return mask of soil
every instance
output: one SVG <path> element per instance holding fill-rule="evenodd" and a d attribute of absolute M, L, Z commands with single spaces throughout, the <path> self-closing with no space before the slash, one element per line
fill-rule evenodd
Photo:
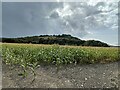
<path fill-rule="evenodd" d="M 57 72 L 57 67 L 52 65 L 41 65 L 36 69 L 35 70 L 36 75 L 35 79 L 36 80 L 32 82 L 32 81 L 34 77 L 32 72 L 28 68 L 28 74 L 26 78 L 22 78 L 24 77 L 17 75 L 24 70 L 18 66 L 14 66 L 7 65 L 3 63 L 2 66 L 2 87 L 5 88 L 25 88 L 23 87 L 30 88 L 111 88 L 120 86 L 118 84 L 119 80 L 118 79 L 118 63 L 120 62 L 113 62 L 115 63 L 102 64 L 98 64 L 80 65 L 64 65 L 59 67 L 58 71 Z"/>
<path fill-rule="evenodd" d="M 2 60 L 0 58 L 0 90 L 1 90 L 2 86 Z"/>

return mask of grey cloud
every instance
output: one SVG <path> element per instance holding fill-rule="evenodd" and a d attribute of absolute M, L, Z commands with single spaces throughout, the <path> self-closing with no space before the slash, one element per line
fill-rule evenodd
<path fill-rule="evenodd" d="M 0 0 L 0 14 L 1 12 L 0 17 L 0 37 L 2 37 L 2 2 Z"/>
<path fill-rule="evenodd" d="M 97 7 L 104 6 L 105 6 L 105 2 L 98 2 L 95 6 Z"/>
<path fill-rule="evenodd" d="M 51 13 L 50 18 L 58 18 L 59 17 L 58 13 L 54 11 L 54 12 Z"/>
<path fill-rule="evenodd" d="M 66 3 L 60 2 L 62 3 L 49 2 L 43 3 L 45 2 L 36 3 L 32 3 L 26 2 L 28 3 L 23 2 L 19 3 L 12 3 L 6 2 L 8 3 L 3 3 L 3 36 L 12 37 L 31 35 L 50 34 L 60 34 L 67 33 L 75 36 L 82 37 L 83 37 L 89 33 L 91 29 L 103 29 L 103 27 L 109 28 L 113 28 L 112 27 L 113 24 L 113 27 L 116 22 L 117 24 L 116 11 L 114 11 L 117 7 L 115 3 L 114 4 L 114 5 L 106 3 L 107 2 L 99 2 L 94 5 L 90 5 L 86 2 Z M 115 19 L 113 23 L 113 18 Z M 110 6 L 110 10 L 109 8 Z M 115 13 L 115 17 L 114 15 Z"/>
<path fill-rule="evenodd" d="M 57 15 L 57 18 L 61 18 L 60 20 L 64 21 L 62 22 L 65 23 L 65 22 L 68 23 L 63 25 L 65 25 L 65 31 L 66 29 L 68 30 L 73 34 L 80 37 L 84 37 L 84 35 L 86 35 L 90 32 L 86 32 L 90 29 L 99 29 L 105 27 L 107 30 L 107 28 L 112 29 L 112 26 L 117 23 L 117 18 L 116 13 L 118 12 L 114 11 L 117 7 L 117 3 L 113 3 L 99 2 L 95 5 L 89 5 L 85 2 L 81 3 L 64 3 L 62 10 L 61 8 L 60 10 L 58 6 L 58 10 L 60 11 L 55 13 L 60 13 L 62 14 L 58 17 Z M 70 16 L 68 11 L 72 11 L 72 13 Z M 67 8 L 66 10 L 66 6 L 68 6 Z M 114 21 L 113 19 L 114 17 Z M 112 12 L 114 13 L 111 13 Z"/>
<path fill-rule="evenodd" d="M 5 3 L 4 1 L 2 10 L 3 18 L 3 36 L 10 37 L 24 36 L 29 35 L 34 35 L 32 34 L 36 35 L 45 34 L 49 31 L 47 27 L 49 23 L 48 20 L 45 19 L 45 16 L 49 15 L 47 14 L 49 13 L 55 8 L 62 5 L 59 3 L 60 4 L 49 2 L 51 3 L 35 3 L 23 2 L 19 3 L 21 2 L 14 3 L 16 2 L 11 3 L 7 2 Z"/>

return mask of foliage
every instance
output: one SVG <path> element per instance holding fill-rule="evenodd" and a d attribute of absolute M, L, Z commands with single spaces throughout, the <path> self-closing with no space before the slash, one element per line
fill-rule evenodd
<path fill-rule="evenodd" d="M 101 47 L 105 46 L 103 47 L 108 47 L 110 46 L 105 43 L 99 41 L 91 40 L 87 40 L 89 41 L 82 40 L 78 38 L 74 37 L 70 35 L 63 34 L 61 35 L 46 35 L 34 36 L 28 37 L 14 38 L 2 38 L 2 42 L 11 43 L 26 43 L 41 44 L 55 44 L 64 45 L 68 45 L 83 46 L 97 46 Z"/>
<path fill-rule="evenodd" d="M 90 47 L 72 46 L 67 46 L 53 45 L 29 44 L 13 44 L 3 43 L 1 47 L 0 48 L 2 48 L 2 52 L 0 51 L 2 55 L 3 61 L 4 62 L 7 64 L 14 65 L 18 65 L 23 68 L 24 72 L 22 74 L 18 74 L 26 77 L 27 74 L 26 74 L 28 67 L 33 72 L 34 76 L 36 75 L 34 71 L 35 68 L 39 65 L 43 63 L 47 65 L 47 64 L 51 65 L 50 64 L 56 65 L 58 68 L 60 65 L 77 64 L 86 64 L 101 63 L 105 63 L 112 62 L 120 60 L 118 56 L 118 48 L 104 47 Z"/>
<path fill-rule="evenodd" d="M 23 65 L 25 68 L 29 65 L 33 67 L 34 65 L 42 63 L 54 64 L 56 65 L 61 64 L 82 63 L 86 64 L 87 63 L 105 62 L 117 61 L 118 59 L 118 48 L 114 48 L 94 47 L 89 47 L 71 46 L 67 46 L 51 45 L 47 45 L 29 44 L 2 44 L 2 55 L 3 59 L 6 63 L 17 64 Z"/>

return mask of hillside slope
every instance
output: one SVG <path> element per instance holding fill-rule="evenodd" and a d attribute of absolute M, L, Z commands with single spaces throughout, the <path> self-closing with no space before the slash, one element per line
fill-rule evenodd
<path fill-rule="evenodd" d="M 69 45 L 84 46 L 97 46 L 104 47 L 108 47 L 109 45 L 105 43 L 100 41 L 90 40 L 87 41 L 79 39 L 79 38 L 71 36 L 72 35 L 61 34 L 63 35 L 47 35 L 33 36 L 24 37 L 16 38 L 2 38 L 2 42 L 11 43 L 26 43 L 41 44 L 54 44 L 65 45 Z"/>

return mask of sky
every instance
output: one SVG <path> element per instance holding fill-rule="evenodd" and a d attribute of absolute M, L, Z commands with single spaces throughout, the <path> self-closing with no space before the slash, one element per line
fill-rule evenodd
<path fill-rule="evenodd" d="M 16 37 L 31 36 L 49 34 L 49 35 L 58 34 L 70 34 L 81 39 L 86 40 L 97 40 L 105 42 L 111 45 L 118 45 L 118 2 L 114 0 L 114 2 L 109 0 L 110 1 L 106 1 L 102 0 L 102 2 L 98 0 L 98 2 L 94 2 L 91 0 L 89 0 L 85 2 L 60 2 L 60 0 L 57 0 L 57 2 L 2 2 L 2 37 Z"/>

